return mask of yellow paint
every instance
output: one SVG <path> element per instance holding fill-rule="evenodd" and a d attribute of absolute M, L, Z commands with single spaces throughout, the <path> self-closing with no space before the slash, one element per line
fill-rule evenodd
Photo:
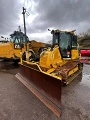
<path fill-rule="evenodd" d="M 52 68 L 53 65 L 54 68 L 58 68 L 56 67 L 60 65 L 60 63 L 63 63 L 62 60 L 58 46 L 56 46 L 52 49 L 54 50 L 48 50 L 42 53 L 40 57 L 40 61 L 39 65 L 44 68 L 48 69 Z"/>
<path fill-rule="evenodd" d="M 76 50 L 72 50 L 71 53 L 72 56 L 71 57 L 72 60 L 77 59 L 79 59 L 79 53 L 78 49 Z"/>
<path fill-rule="evenodd" d="M 14 49 L 14 44 L 9 42 L 8 43 L 4 43 L 0 44 L 0 58 L 6 58 L 11 59 L 20 58 L 22 56 L 20 54 L 21 50 L 19 49 Z M 22 51 L 23 53 L 25 50 L 25 45 Z"/>
<path fill-rule="evenodd" d="M 72 75 L 77 71 L 79 70 L 78 66 L 76 66 L 76 67 L 69 71 L 68 76 L 67 74 L 68 77 Z"/>

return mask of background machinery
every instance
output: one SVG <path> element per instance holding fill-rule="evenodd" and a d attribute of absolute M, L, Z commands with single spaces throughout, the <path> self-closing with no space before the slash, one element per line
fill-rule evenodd
<path fill-rule="evenodd" d="M 20 61 L 21 55 L 22 52 L 23 56 L 23 60 L 25 57 L 25 53 L 28 46 L 28 50 L 30 49 L 34 49 L 32 50 L 33 54 L 37 54 L 37 56 L 39 52 L 40 53 L 43 48 L 47 46 L 46 45 L 45 43 L 38 42 L 34 40 L 30 41 L 29 42 L 29 38 L 26 36 L 25 38 L 25 34 L 23 32 L 19 31 L 14 31 L 14 33 L 10 35 L 10 41 L 4 43 L 4 42 L 0 44 L 0 59 L 5 59 L 14 60 L 12 61 L 16 62 Z"/>
<path fill-rule="evenodd" d="M 38 60 L 34 58 L 36 57 L 31 51 L 27 49 L 26 54 L 26 58 L 28 59 L 21 59 L 21 61 L 19 64 L 19 71 L 16 75 L 17 78 L 33 93 L 52 111 L 59 117 L 61 113 L 61 93 L 62 83 L 67 84 L 69 84 L 77 75 L 81 73 L 82 69 L 82 63 L 81 65 L 80 60 L 79 51 L 77 45 L 77 37 L 74 33 L 74 31 L 66 31 L 56 30 L 52 30 L 51 33 L 53 37 L 52 44 L 51 48 L 50 46 L 42 51 L 40 55 Z"/>
<path fill-rule="evenodd" d="M 83 63 L 89 63 L 90 65 L 90 49 L 81 49 L 80 52 L 80 62 Z"/>

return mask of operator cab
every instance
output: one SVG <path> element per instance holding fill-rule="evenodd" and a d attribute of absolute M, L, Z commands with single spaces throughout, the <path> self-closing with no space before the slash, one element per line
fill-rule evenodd
<path fill-rule="evenodd" d="M 71 59 L 72 54 L 71 53 L 72 49 L 77 49 L 77 38 L 74 34 L 73 32 L 69 32 L 57 30 L 52 30 L 51 32 L 53 35 L 53 43 L 51 44 L 56 45 L 60 46 L 59 47 L 62 58 L 66 58 Z"/>
<path fill-rule="evenodd" d="M 15 49 L 19 49 L 23 48 L 25 43 L 26 43 L 25 38 L 25 34 L 23 32 L 19 31 L 14 31 L 14 33 L 10 35 L 10 42 L 14 43 L 14 47 Z M 28 43 L 29 39 L 26 35 L 26 39 Z"/>

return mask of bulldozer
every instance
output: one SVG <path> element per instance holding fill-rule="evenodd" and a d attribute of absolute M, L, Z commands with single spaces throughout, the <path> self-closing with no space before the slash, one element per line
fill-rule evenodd
<path fill-rule="evenodd" d="M 20 61 L 21 53 L 22 51 L 23 57 L 24 59 L 25 57 L 25 52 L 27 48 L 28 45 L 29 47 L 29 48 L 33 49 L 33 53 L 38 54 L 40 51 L 41 53 L 41 51 L 45 46 L 46 48 L 46 44 L 45 43 L 37 42 L 36 40 L 32 40 L 30 42 L 28 36 L 27 36 L 22 32 L 20 31 L 22 30 L 17 30 L 19 31 L 13 31 L 15 32 L 11 34 L 10 37 L 10 41 L 1 43 L 0 46 L 0 59 L 9 60 L 11 60 L 15 62 L 16 63 L 18 63 Z"/>
<path fill-rule="evenodd" d="M 39 56 L 39 60 L 35 59 L 36 56 L 32 53 L 30 49 L 26 51 L 26 59 L 23 59 L 21 56 L 21 60 L 19 64 L 19 70 L 16 76 L 28 89 L 44 103 L 53 113 L 59 117 L 61 116 L 61 96 L 62 86 L 63 84 L 67 85 L 77 76 L 81 73 L 83 67 L 81 62 L 80 64 L 80 58 L 77 42 L 77 37 L 74 30 L 72 31 L 62 31 L 58 29 L 55 30 L 51 30 L 52 38 L 52 46 L 47 48 L 46 49 L 45 47 Z"/>

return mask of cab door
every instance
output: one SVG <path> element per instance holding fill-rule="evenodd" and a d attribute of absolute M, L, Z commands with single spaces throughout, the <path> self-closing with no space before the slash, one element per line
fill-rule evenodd
<path fill-rule="evenodd" d="M 60 36 L 59 45 L 62 58 L 66 58 L 71 59 L 71 47 L 72 49 L 71 44 L 72 46 L 71 39 L 71 35 L 67 33 L 60 33 Z"/>

